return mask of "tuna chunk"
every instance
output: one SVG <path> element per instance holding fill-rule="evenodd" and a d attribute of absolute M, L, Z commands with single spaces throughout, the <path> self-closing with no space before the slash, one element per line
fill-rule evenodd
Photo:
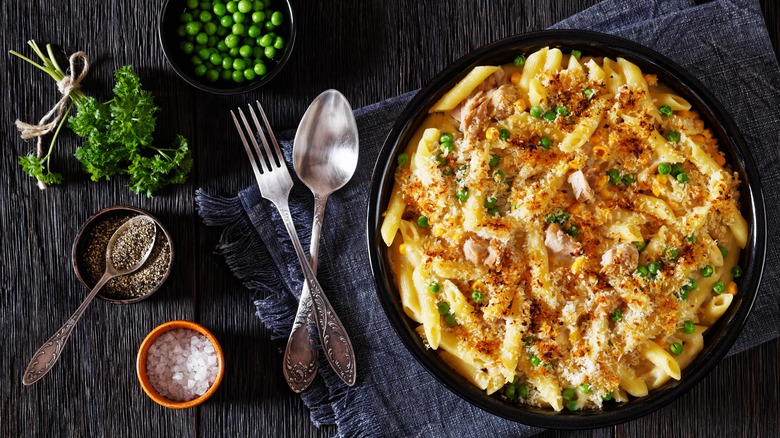
<path fill-rule="evenodd" d="M 518 98 L 518 89 L 513 85 L 507 84 L 501 86 L 497 89 L 493 90 L 491 94 L 491 105 L 493 109 L 492 114 L 496 119 L 502 119 L 510 115 L 514 108 L 514 103 Z"/>
<path fill-rule="evenodd" d="M 633 272 L 638 265 L 639 257 L 638 249 L 636 247 L 633 243 L 620 243 L 607 251 L 602 257 L 601 264 L 604 271 L 627 272 Z"/>
<path fill-rule="evenodd" d="M 496 88 L 478 92 L 464 102 L 459 114 L 456 117 L 457 111 L 450 113 L 461 121 L 460 131 L 464 133 L 467 137 L 475 136 L 481 132 L 492 118 L 499 119 L 506 118 L 513 110 L 514 103 L 518 98 L 518 92 L 516 87 L 510 84 L 506 84 Z"/>
<path fill-rule="evenodd" d="M 577 254 L 581 247 L 579 243 L 575 241 L 572 237 L 564 233 L 558 224 L 554 223 L 549 225 L 546 231 L 545 246 L 552 252 L 557 255 L 565 255 L 572 256 Z"/>
<path fill-rule="evenodd" d="M 583 202 L 592 201 L 594 198 L 594 193 L 581 169 L 568 176 L 568 181 L 571 185 L 577 201 Z"/>
<path fill-rule="evenodd" d="M 493 268 L 497 266 L 500 260 L 500 253 L 486 241 L 476 237 L 471 237 L 463 244 L 463 251 L 466 259 L 477 265 L 483 264 Z"/>

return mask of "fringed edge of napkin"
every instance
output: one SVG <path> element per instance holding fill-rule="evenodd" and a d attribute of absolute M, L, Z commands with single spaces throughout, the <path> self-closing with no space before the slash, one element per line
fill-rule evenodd
<path fill-rule="evenodd" d="M 232 197 L 212 196 L 200 189 L 196 191 L 197 210 L 206 225 L 224 227 L 216 248 L 216 253 L 222 255 L 232 273 L 242 282 L 244 286 L 255 293 L 253 300 L 256 307 L 256 314 L 264 325 L 271 331 L 273 340 L 286 340 L 294 319 L 297 301 L 283 280 L 278 268 L 261 238 L 256 231 L 244 209 L 240 196 Z M 300 395 L 310 411 L 311 419 L 317 427 L 326 424 L 337 424 L 340 428 L 340 434 L 358 433 L 348 420 L 356 417 L 361 406 L 349 394 L 349 389 L 338 381 L 338 378 L 321 355 L 318 360 L 320 379 L 316 380 L 309 389 Z M 290 238 L 285 234 L 279 242 L 285 242 Z M 361 433 L 379 433 L 378 430 L 371 431 L 361 430 Z M 334 410 L 334 406 L 338 407 L 338 415 Z M 252 248 L 252 252 L 246 250 Z"/>

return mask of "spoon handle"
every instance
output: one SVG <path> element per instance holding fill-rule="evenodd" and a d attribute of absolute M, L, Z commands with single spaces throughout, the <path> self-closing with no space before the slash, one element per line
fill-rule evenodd
<path fill-rule="evenodd" d="M 327 359 L 336 374 L 349 386 L 354 386 L 356 378 L 356 365 L 353 347 L 344 327 L 326 297 L 306 257 L 297 235 L 287 203 L 277 203 L 277 208 L 289 234 L 311 293 L 313 307 L 312 311 L 321 343 Z"/>
<path fill-rule="evenodd" d="M 100 289 L 116 275 L 106 272 L 75 312 L 54 335 L 39 348 L 34 354 L 23 375 L 22 381 L 24 385 L 30 385 L 38 381 L 51 370 L 60 357 L 65 344 L 79 320 L 90 303 Z"/>
<path fill-rule="evenodd" d="M 284 354 L 283 365 L 283 373 L 288 384 L 294 392 L 299 393 L 303 391 L 309 386 L 316 376 L 317 366 L 317 352 L 309 336 L 308 323 L 311 319 L 312 301 L 308 283 L 304 283 L 301 294 L 298 308 Z M 314 213 L 310 243 L 310 265 L 315 275 L 317 270 L 318 254 L 321 228 L 327 203 L 328 195 L 323 196 L 315 195 Z"/>

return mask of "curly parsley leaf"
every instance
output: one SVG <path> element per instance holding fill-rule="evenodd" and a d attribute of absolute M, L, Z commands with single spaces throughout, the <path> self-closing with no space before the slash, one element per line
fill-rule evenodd
<path fill-rule="evenodd" d="M 26 174 L 48 185 L 59 184 L 61 183 L 63 179 L 61 174 L 52 172 L 48 170 L 42 160 L 33 154 L 19 157 L 19 163 Z"/>
<path fill-rule="evenodd" d="M 130 189 L 136 193 L 144 193 L 149 197 L 153 197 L 154 192 L 166 185 L 184 183 L 192 167 L 193 159 L 186 140 L 182 135 L 178 135 L 173 149 L 155 149 L 156 153 L 150 157 L 135 155 L 132 163 L 128 169 L 131 180 Z"/>

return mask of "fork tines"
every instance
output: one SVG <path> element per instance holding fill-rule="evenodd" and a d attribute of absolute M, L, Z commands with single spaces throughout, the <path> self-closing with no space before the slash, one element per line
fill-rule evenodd
<path fill-rule="evenodd" d="M 255 103 L 265 126 L 265 130 L 261 125 L 254 110 L 250 104 L 247 108 L 254 123 L 255 129 L 264 147 L 265 154 L 262 153 L 252 128 L 247 120 L 241 108 L 238 108 L 238 112 L 246 132 L 246 136 L 233 110 L 230 112 L 248 156 L 250 157 L 251 164 L 257 178 L 261 175 L 274 170 L 274 168 L 285 166 L 284 159 L 276 138 L 271 128 L 265 113 L 258 100 Z M 266 134 L 271 140 L 275 153 L 272 153 L 270 145 L 266 139 Z M 254 154 L 247 141 L 247 135 L 254 148 Z M 258 159 L 262 168 L 262 173 L 257 163 Z"/>

